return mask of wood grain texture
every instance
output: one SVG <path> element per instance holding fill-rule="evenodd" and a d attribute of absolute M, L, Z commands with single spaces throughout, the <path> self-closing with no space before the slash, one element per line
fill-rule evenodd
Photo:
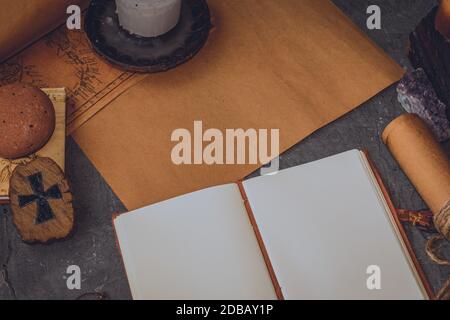
<path fill-rule="evenodd" d="M 64 176 L 63 172 L 54 161 L 48 158 L 37 158 L 29 163 L 17 166 L 11 178 L 9 194 L 10 198 L 13 221 L 23 241 L 32 243 L 36 242 L 47 243 L 52 240 L 62 239 L 66 237 L 71 233 L 74 223 L 74 212 L 72 204 L 72 198 L 69 185 Z"/>
<path fill-rule="evenodd" d="M 0 158 L 0 203 L 7 203 L 8 199 L 9 181 L 13 172 L 17 165 L 28 163 L 33 160 L 36 156 L 43 157 L 48 157 L 54 160 L 63 171 L 65 170 L 65 152 L 66 130 L 66 93 L 64 88 L 49 88 L 47 89 L 42 89 L 49 97 L 53 103 L 55 109 L 56 121 L 55 131 L 47 144 L 34 154 L 27 157 L 13 160 L 11 160 Z"/>

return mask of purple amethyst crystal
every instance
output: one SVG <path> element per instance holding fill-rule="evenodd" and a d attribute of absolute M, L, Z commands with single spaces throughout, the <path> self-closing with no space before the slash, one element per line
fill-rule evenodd
<path fill-rule="evenodd" d="M 400 82 L 397 88 L 398 96 L 399 101 L 407 112 L 416 114 L 422 118 L 428 125 L 440 142 L 444 141 L 450 138 L 450 123 L 446 116 L 447 108 L 445 104 L 439 99 L 435 91 L 424 70 L 420 68 L 406 74 Z"/>

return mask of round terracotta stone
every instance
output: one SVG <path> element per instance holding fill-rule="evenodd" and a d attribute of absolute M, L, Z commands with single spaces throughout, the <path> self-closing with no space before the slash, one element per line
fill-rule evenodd
<path fill-rule="evenodd" d="M 47 143 L 53 133 L 55 126 L 55 111 L 52 102 L 44 92 L 37 88 L 26 85 L 17 84 L 0 87 L 0 157 L 10 159 L 15 159 L 27 156 L 37 151 Z"/>

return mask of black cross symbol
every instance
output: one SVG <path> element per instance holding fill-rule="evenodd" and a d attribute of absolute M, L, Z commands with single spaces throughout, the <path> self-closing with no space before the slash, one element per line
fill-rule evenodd
<path fill-rule="evenodd" d="M 54 214 L 49 204 L 48 199 L 62 199 L 62 194 L 58 186 L 59 185 L 54 185 L 45 192 L 42 177 L 42 173 L 40 172 L 33 175 L 27 177 L 28 180 L 34 193 L 33 195 L 20 195 L 18 199 L 19 201 L 19 206 L 22 208 L 27 206 L 34 202 L 38 203 L 37 204 L 37 214 L 35 224 L 41 224 L 53 219 L 54 219 Z"/>

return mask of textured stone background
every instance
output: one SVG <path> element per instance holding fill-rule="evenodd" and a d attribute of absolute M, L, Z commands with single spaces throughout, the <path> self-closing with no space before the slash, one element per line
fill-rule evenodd
<path fill-rule="evenodd" d="M 99 291 L 106 292 L 112 299 L 127 299 L 131 298 L 125 274 L 115 244 L 114 234 L 111 225 L 111 212 L 125 211 L 124 207 L 73 140 L 69 138 L 67 152 L 67 173 L 72 184 L 78 216 L 76 233 L 71 239 L 48 246 L 35 245 L 31 246 L 22 243 L 11 221 L 8 208 L 4 207 L 0 208 L 0 299 L 74 299 L 86 292 Z M 315 160 L 354 148 L 367 149 L 379 168 L 397 206 L 409 209 L 421 209 L 426 207 L 422 201 L 390 155 L 380 139 L 380 134 L 385 126 L 403 111 L 396 99 L 395 88 L 392 86 L 356 110 L 316 133 L 287 152 L 281 158 L 281 167 L 286 168 Z M 380 46 L 404 67 L 410 67 L 406 54 L 409 34 L 424 15 L 436 4 L 438 0 L 333 0 L 337 5 Z M 430 263 L 423 251 L 426 234 L 408 227 L 408 232 L 420 259 L 433 286 L 437 289 L 443 280 L 450 276 L 450 268 L 440 268 Z M 65 269 L 71 264 L 80 265 L 82 272 L 82 291 L 69 291 L 66 286 Z M 382 10 L 382 30 L 370 31 L 366 29 L 366 7 L 372 4 L 378 4 Z M 450 143 L 446 143 L 445 148 L 450 154 Z"/>

